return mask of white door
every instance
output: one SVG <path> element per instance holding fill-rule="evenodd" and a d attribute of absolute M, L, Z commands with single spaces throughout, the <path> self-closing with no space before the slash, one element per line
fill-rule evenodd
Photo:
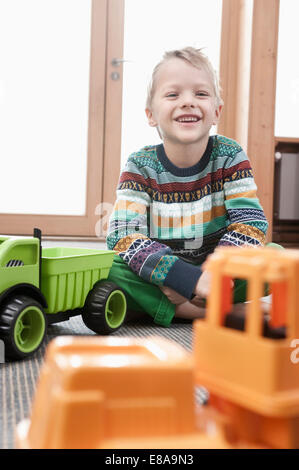
<path fill-rule="evenodd" d="M 160 61 L 165 51 L 190 46 L 198 48 L 203 48 L 203 52 L 209 57 L 215 69 L 219 71 L 222 4 L 222 0 L 125 0 L 124 39 L 123 87 L 122 120 L 122 152 L 121 163 L 123 167 L 128 155 L 146 145 L 161 143 L 156 130 L 148 126 L 145 114 L 145 106 L 147 86 L 154 66 Z"/>

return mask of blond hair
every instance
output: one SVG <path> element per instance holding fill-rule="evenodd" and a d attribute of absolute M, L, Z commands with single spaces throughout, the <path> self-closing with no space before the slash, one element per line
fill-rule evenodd
<path fill-rule="evenodd" d="M 223 101 L 221 97 L 221 90 L 219 82 L 218 75 L 216 71 L 213 67 L 209 59 L 202 51 L 202 49 L 196 49 L 192 47 L 188 47 L 178 50 L 174 50 L 165 52 L 162 59 L 155 67 L 152 73 L 151 81 L 150 82 L 148 88 L 146 103 L 146 108 L 151 110 L 151 105 L 152 101 L 155 91 L 155 87 L 156 75 L 160 68 L 167 60 L 175 58 L 179 58 L 189 63 L 195 67 L 199 69 L 203 68 L 207 72 L 211 79 L 213 86 L 215 94 L 216 100 L 216 105 L 218 106 L 223 104 Z"/>

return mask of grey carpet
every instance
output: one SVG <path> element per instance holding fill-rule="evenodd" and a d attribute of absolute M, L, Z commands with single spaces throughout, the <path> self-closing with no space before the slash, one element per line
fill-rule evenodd
<path fill-rule="evenodd" d="M 31 405 L 35 390 L 36 383 L 43 360 L 46 346 L 49 341 L 53 338 L 60 335 L 94 335 L 84 324 L 80 316 L 69 319 L 69 321 L 49 326 L 47 338 L 45 343 L 41 349 L 31 358 L 27 360 L 2 364 L 0 366 L 0 396 L 1 400 L 0 415 L 0 449 L 10 449 L 14 448 L 14 434 L 16 425 L 24 418 L 30 416 Z M 190 351 L 192 347 L 192 324 L 182 322 L 174 323 L 168 328 L 160 327 L 144 320 L 129 323 L 125 325 L 112 336 L 126 336 L 143 337 L 151 335 L 159 335 L 172 340 Z"/>

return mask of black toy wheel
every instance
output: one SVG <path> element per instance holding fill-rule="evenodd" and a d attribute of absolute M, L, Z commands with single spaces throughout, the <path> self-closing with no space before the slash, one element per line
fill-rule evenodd
<path fill-rule="evenodd" d="M 26 296 L 20 295 L 9 300 L 2 309 L 0 315 L 0 337 L 4 342 L 6 358 L 16 360 L 25 358 L 30 356 L 37 351 L 43 342 L 45 337 L 47 326 L 46 318 L 42 306 L 35 300 Z"/>
<path fill-rule="evenodd" d="M 98 281 L 88 295 L 86 299 L 83 311 L 82 318 L 86 326 L 97 334 L 104 335 L 112 333 L 121 327 L 125 319 L 127 307 L 125 294 L 117 285 L 109 281 Z"/>

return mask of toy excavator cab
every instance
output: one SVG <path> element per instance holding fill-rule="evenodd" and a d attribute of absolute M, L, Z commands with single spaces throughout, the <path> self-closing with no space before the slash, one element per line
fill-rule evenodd
<path fill-rule="evenodd" d="M 220 325 L 245 331 L 250 335 L 261 336 L 277 339 L 296 337 L 299 329 L 299 322 L 293 312 L 297 307 L 296 286 L 296 259 L 298 261 L 298 251 L 293 250 L 279 251 L 270 248 L 258 249 L 248 247 L 238 251 L 234 248 L 222 248 L 217 250 L 206 263 L 206 268 L 212 272 L 212 291 L 208 300 L 207 309 L 208 321 L 213 325 Z M 247 280 L 247 303 L 244 304 L 245 312 L 234 313 L 232 306 L 232 280 L 237 278 Z M 272 304 L 268 304 L 271 310 L 265 312 L 263 308 L 264 304 L 261 300 L 264 294 L 264 288 L 268 284 L 272 297 Z"/>
<path fill-rule="evenodd" d="M 294 447 L 294 439 L 299 445 L 299 435 L 290 428 L 299 430 L 299 369 L 290 359 L 292 339 L 299 338 L 299 250 L 278 250 L 271 248 L 238 248 L 223 247 L 215 250 L 206 263 L 206 269 L 212 273 L 211 293 L 208 300 L 206 318 L 194 322 L 195 340 L 195 368 L 196 382 L 203 385 L 215 396 L 228 403 L 240 422 L 242 413 L 246 413 L 248 439 L 256 438 L 262 427 L 261 423 L 268 423 L 267 431 L 263 430 L 263 438 L 267 445 Z M 232 313 L 232 295 L 231 280 L 237 278 L 247 280 L 247 299 L 245 315 L 239 317 Z M 272 304 L 269 315 L 264 314 L 261 300 L 263 296 L 265 283 L 269 285 L 272 296 Z M 270 421 L 276 418 L 284 430 L 278 437 L 272 437 Z M 250 435 L 250 416 L 255 424 Z M 284 436 L 288 437 L 282 445 Z"/>

